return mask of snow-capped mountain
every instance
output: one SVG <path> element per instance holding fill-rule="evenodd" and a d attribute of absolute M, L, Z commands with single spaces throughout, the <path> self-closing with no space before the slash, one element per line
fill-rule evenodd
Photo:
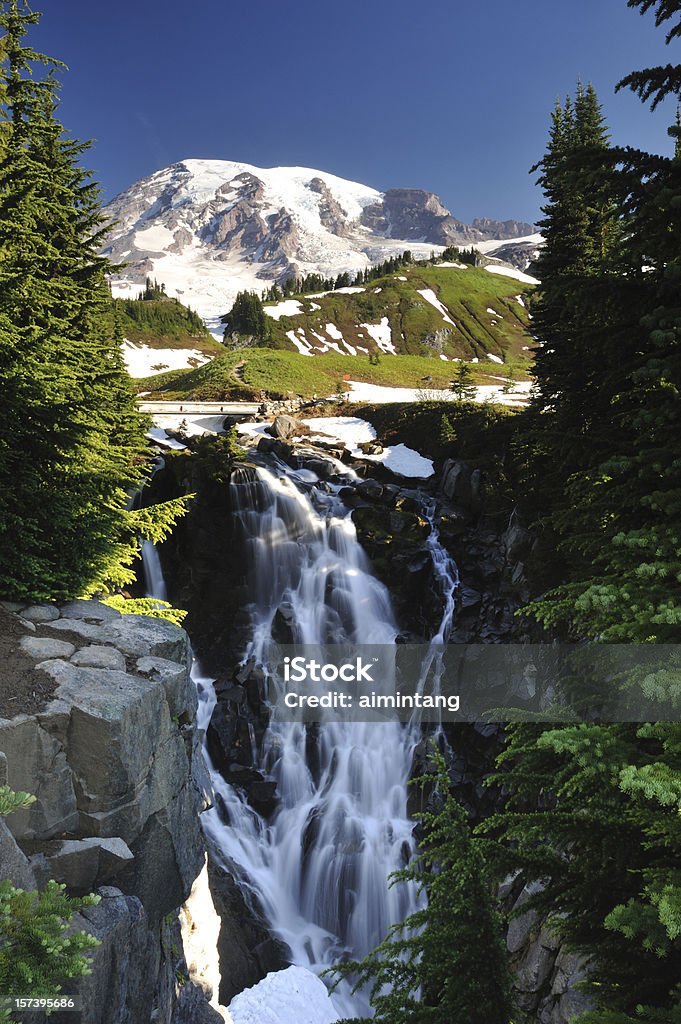
<path fill-rule="evenodd" d="M 415 189 L 390 189 L 384 193 L 323 171 L 294 167 L 262 168 L 230 161 L 186 160 L 163 169 L 135 183 L 111 202 L 105 212 L 114 224 L 105 252 L 113 262 L 128 264 L 112 284 L 116 296 L 135 296 L 147 275 L 164 283 L 168 294 L 197 310 L 214 329 L 240 289 L 262 290 L 272 281 L 314 272 L 329 276 L 345 271 L 356 271 L 409 247 L 417 257 L 451 244 L 472 244 L 512 238 L 533 233 L 533 226 L 517 222 L 477 221 L 473 227 L 456 220 L 433 193 Z"/>

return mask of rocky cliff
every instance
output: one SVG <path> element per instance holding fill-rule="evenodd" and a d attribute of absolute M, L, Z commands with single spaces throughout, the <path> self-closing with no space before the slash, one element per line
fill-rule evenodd
<path fill-rule="evenodd" d="M 203 765 L 195 719 L 198 699 L 189 676 L 189 645 L 184 631 L 162 620 L 123 615 L 94 601 L 77 601 L 63 607 L 4 605 L 19 619 L 21 655 L 35 666 L 43 681 L 41 707 L 0 719 L 0 782 L 35 795 L 35 804 L 0 820 L 0 876 L 27 889 L 41 888 L 50 877 L 64 883 L 72 894 L 99 892 L 101 903 L 85 909 L 74 924 L 101 939 L 92 959 L 92 973 L 67 990 L 81 996 L 83 1015 L 65 1013 L 62 1022 L 158 1024 L 209 1024 L 222 1019 L 210 1006 L 202 989 L 189 980 L 178 914 L 206 860 L 199 816 L 209 798 L 209 784 Z"/>

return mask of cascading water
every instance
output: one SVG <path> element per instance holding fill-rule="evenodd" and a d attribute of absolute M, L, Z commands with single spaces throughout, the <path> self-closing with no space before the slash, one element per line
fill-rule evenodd
<path fill-rule="evenodd" d="M 278 810 L 268 823 L 215 771 L 212 780 L 221 805 L 204 814 L 204 826 L 216 854 L 229 867 L 239 867 L 244 883 L 254 891 L 274 931 L 290 946 L 292 962 L 319 972 L 335 963 L 345 953 L 358 958 L 382 941 L 390 924 L 403 919 L 417 908 L 414 887 L 388 884 L 389 875 L 407 861 L 413 851 L 412 826 L 407 813 L 407 788 L 414 748 L 420 737 L 418 728 L 394 724 L 327 722 L 311 732 L 299 723 L 272 723 L 254 757 L 255 764 L 277 783 Z M 295 643 L 394 644 L 397 634 L 389 593 L 372 574 L 346 509 L 330 485 L 318 486 L 313 473 L 278 466 L 236 469 L 231 487 L 232 502 L 250 569 L 252 637 L 246 656 L 265 666 L 275 617 L 283 610 Z M 445 644 L 454 612 L 455 567 L 441 547 L 434 528 L 428 543 L 444 597 L 444 613 L 433 644 Z M 369 1011 L 363 994 L 351 998 L 347 988 L 335 996 L 339 1011 L 352 1015 Z M 212 688 L 203 682 L 199 725 L 206 727 L 215 701 Z"/>
<path fill-rule="evenodd" d="M 167 601 L 167 591 L 159 557 L 153 542 L 144 539 L 141 546 L 141 556 L 143 564 L 146 596 L 161 601 Z"/>

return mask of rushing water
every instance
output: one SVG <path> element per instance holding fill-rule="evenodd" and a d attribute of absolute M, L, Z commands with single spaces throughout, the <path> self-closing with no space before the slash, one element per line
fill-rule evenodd
<path fill-rule="evenodd" d="M 407 813 L 407 785 L 419 732 L 417 725 L 329 722 L 312 731 L 297 723 L 275 723 L 266 732 L 260 750 L 254 745 L 254 764 L 277 783 L 278 809 L 269 822 L 260 817 L 216 771 L 212 773 L 219 806 L 204 814 L 204 828 L 217 855 L 230 867 L 237 866 L 246 885 L 253 889 L 274 931 L 290 946 L 292 962 L 319 972 L 337 962 L 343 954 L 360 957 L 382 941 L 390 924 L 403 919 L 416 909 L 416 893 L 411 885 L 388 886 L 389 874 L 405 864 L 413 852 L 412 826 Z M 346 509 L 332 487 L 318 485 L 313 473 L 280 467 L 236 469 L 231 486 L 231 499 L 250 575 L 252 639 L 244 657 L 266 666 L 276 612 L 283 612 L 295 643 L 395 644 L 397 629 L 387 588 L 373 576 Z M 437 660 L 437 646 L 446 642 L 453 616 L 456 570 L 432 529 L 428 546 L 442 591 L 444 611 L 434 637 L 430 663 Z M 361 994 L 351 999 L 346 987 L 335 998 L 341 1013 L 365 1013 L 369 1007 Z M 197 680 L 202 698 L 199 725 L 206 728 L 216 699 L 206 680 Z M 432 508 L 426 504 L 423 509 L 432 522 Z"/>

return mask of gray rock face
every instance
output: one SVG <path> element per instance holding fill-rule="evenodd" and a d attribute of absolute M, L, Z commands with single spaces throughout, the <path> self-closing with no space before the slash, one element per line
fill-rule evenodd
<path fill-rule="evenodd" d="M 19 847 L 4 820 L 0 816 L 0 881 L 10 880 L 14 886 L 29 891 L 36 889 L 36 880 L 29 861 Z"/>
<path fill-rule="evenodd" d="M 512 239 L 530 235 L 536 232 L 536 226 L 532 224 L 515 220 L 502 221 L 488 218 L 474 218 L 470 226 L 481 233 L 483 237 L 491 239 Z"/>
<path fill-rule="evenodd" d="M 59 1016 L 65 1024 L 131 1024 L 150 1024 L 156 978 L 159 970 L 159 954 L 143 906 L 137 898 L 124 895 L 115 888 L 106 887 L 100 890 L 101 901 L 98 906 L 85 908 L 75 919 L 80 928 L 96 936 L 101 942 L 91 956 L 92 973 L 79 981 L 74 987 L 82 1001 L 82 1013 L 64 1013 Z"/>
<path fill-rule="evenodd" d="M 83 648 L 68 662 L 62 659 L 73 655 L 74 645 L 55 638 L 27 637 L 23 642 L 37 658 L 52 654 L 41 666 L 58 683 L 54 700 L 43 713 L 0 722 L 0 748 L 6 754 L 11 785 L 37 796 L 32 807 L 15 813 L 7 824 L 20 842 L 49 840 L 65 832 L 74 835 L 76 845 L 41 851 L 42 864 L 55 857 L 55 869 L 80 890 L 108 878 L 107 872 L 124 868 L 116 884 L 141 898 L 152 922 L 182 903 L 202 865 L 203 847 L 198 815 L 207 802 L 207 786 L 194 726 L 197 701 L 189 676 L 187 637 L 181 629 L 161 620 L 102 612 L 96 602 L 77 602 L 64 609 L 70 617 L 44 623 L 45 629 L 64 630 L 96 642 Z M 126 654 L 140 663 L 137 673 L 125 672 Z"/>
<path fill-rule="evenodd" d="M 319 214 L 322 225 L 333 234 L 343 237 L 349 233 L 347 214 L 335 198 L 326 184 L 321 178 L 315 177 L 308 184 L 309 189 L 319 194 L 321 198 L 319 205 Z"/>
<path fill-rule="evenodd" d="M 94 933 L 102 942 L 92 956 L 92 974 L 65 985 L 65 991 L 83 998 L 83 1014 L 65 1013 L 61 1024 L 215 1024 L 220 1020 L 199 988 L 185 981 L 187 971 L 177 914 L 205 860 L 198 815 L 212 797 L 195 726 L 197 699 L 188 671 L 188 643 L 183 631 L 163 621 L 137 616 L 125 617 L 94 602 L 74 602 L 62 608 L 62 617 L 38 615 L 40 629 L 55 628 L 56 637 L 25 637 L 24 649 L 41 662 L 57 684 L 55 698 L 43 712 L 0 721 L 0 783 L 35 794 L 35 804 L 0 820 L 0 876 L 25 889 L 41 888 L 50 877 L 66 884 L 71 893 L 83 894 L 99 887 L 103 902 L 74 917 L 74 926 Z M 74 655 L 74 644 L 57 638 L 61 629 L 83 638 L 83 647 Z"/>
<path fill-rule="evenodd" d="M 481 474 L 479 470 L 473 469 L 466 463 L 460 460 L 447 459 L 444 464 L 442 472 L 441 489 L 446 498 L 468 509 L 476 508 L 479 503 L 481 482 Z"/>
<path fill-rule="evenodd" d="M 516 1003 L 523 1013 L 521 1020 L 538 1024 L 568 1024 L 580 1014 L 592 1008 L 593 1004 L 589 997 L 575 987 L 585 978 L 584 966 L 574 954 L 569 953 L 562 947 L 560 938 L 533 909 L 510 919 L 507 934 L 507 945 L 510 955 Z M 500 889 L 499 895 L 509 910 L 520 911 L 533 894 L 541 889 L 540 882 L 528 882 L 517 895 L 517 876 L 508 879 Z M 514 887 L 518 898 L 514 900 L 512 894 Z"/>
<path fill-rule="evenodd" d="M 0 747 L 7 757 L 9 783 L 13 789 L 32 793 L 37 799 L 31 807 L 14 812 L 7 822 L 16 838 L 48 838 L 59 833 L 78 831 L 79 816 L 73 775 L 67 760 L 67 736 L 69 721 L 69 708 L 56 703 L 51 705 L 50 711 L 34 717 L 22 715 L 9 720 L 0 720 Z"/>
<path fill-rule="evenodd" d="M 84 895 L 115 878 L 124 866 L 133 859 L 133 855 L 124 841 L 116 837 L 107 839 L 89 838 L 78 840 L 54 841 L 38 844 L 30 860 L 41 889 L 50 877 L 63 883 L 75 894 Z"/>

